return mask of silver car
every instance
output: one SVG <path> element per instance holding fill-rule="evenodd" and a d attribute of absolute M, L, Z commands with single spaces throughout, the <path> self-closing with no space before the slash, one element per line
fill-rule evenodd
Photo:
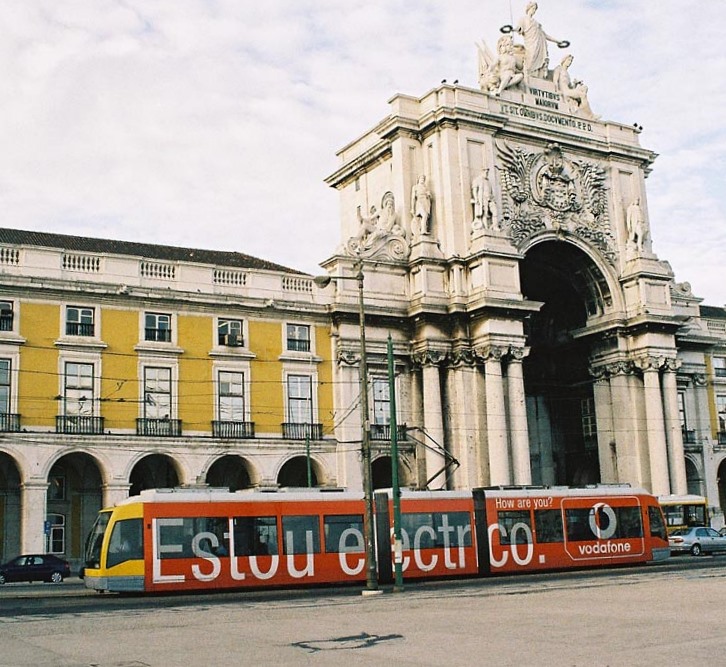
<path fill-rule="evenodd" d="M 709 553 L 721 551 L 726 551 L 726 535 L 722 535 L 714 529 L 709 527 L 691 527 L 674 531 L 669 537 L 669 542 L 671 553 L 689 553 L 695 556 L 701 555 L 703 553 Z"/>

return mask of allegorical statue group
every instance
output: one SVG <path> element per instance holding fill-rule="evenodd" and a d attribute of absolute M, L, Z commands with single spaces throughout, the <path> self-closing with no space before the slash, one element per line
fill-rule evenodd
<path fill-rule="evenodd" d="M 497 53 L 493 54 L 484 43 L 479 46 L 479 80 L 481 88 L 486 92 L 497 96 L 507 89 L 516 87 L 531 78 L 551 79 L 566 106 L 569 113 L 587 119 L 598 119 L 590 107 L 587 96 L 588 88 L 582 81 L 570 78 L 569 69 L 573 61 L 573 55 L 566 55 L 551 73 L 549 63 L 548 42 L 554 43 L 560 48 L 566 48 L 570 43 L 566 40 L 559 40 L 546 33 L 542 26 L 534 17 L 538 7 L 537 2 L 528 2 L 525 13 L 516 26 L 504 26 L 501 31 L 505 34 L 497 41 Z M 512 32 L 521 35 L 524 44 L 516 44 L 513 39 Z"/>

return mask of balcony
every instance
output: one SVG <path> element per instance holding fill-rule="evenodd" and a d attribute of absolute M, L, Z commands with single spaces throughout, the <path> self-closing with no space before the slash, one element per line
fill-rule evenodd
<path fill-rule="evenodd" d="M 95 327 L 93 323 L 66 322 L 66 336 L 80 336 L 93 337 L 95 334 Z"/>
<path fill-rule="evenodd" d="M 0 331 L 8 332 L 13 331 L 13 312 L 2 311 L 0 314 Z"/>
<path fill-rule="evenodd" d="M 370 424 L 370 437 L 371 441 L 391 441 L 391 429 L 390 424 Z M 400 442 L 406 438 L 407 429 L 406 425 L 398 425 L 397 430 L 397 441 Z"/>
<path fill-rule="evenodd" d="M 244 347 L 244 340 L 241 335 L 235 334 L 220 334 L 218 338 L 218 343 L 220 346 L 231 347 Z"/>
<path fill-rule="evenodd" d="M 720 431 L 718 434 L 718 444 L 721 445 L 726 445 L 726 431 Z"/>
<path fill-rule="evenodd" d="M 20 415 L 12 413 L 0 413 L 0 432 L 16 432 L 20 431 Z"/>
<path fill-rule="evenodd" d="M 176 437 L 181 436 L 182 432 L 181 420 L 177 419 L 159 419 L 137 418 L 136 423 L 136 434 L 140 436 L 165 437 Z"/>
<path fill-rule="evenodd" d="M 686 444 L 697 444 L 696 432 L 694 430 L 682 429 L 683 443 Z"/>
<path fill-rule="evenodd" d="M 295 352 L 310 352 L 310 340 L 306 339 L 293 339 L 287 338 L 287 350 Z"/>
<path fill-rule="evenodd" d="M 282 427 L 283 437 L 292 440 L 321 440 L 323 436 L 322 431 L 322 424 L 292 423 L 282 423 Z"/>
<path fill-rule="evenodd" d="M 162 342 L 171 342 L 171 330 L 167 329 L 145 328 L 145 341 Z"/>
<path fill-rule="evenodd" d="M 236 421 L 224 421 L 214 420 L 212 423 L 212 432 L 214 437 L 232 439 L 250 439 L 255 437 L 254 422 Z"/>
<path fill-rule="evenodd" d="M 104 417 L 90 416 L 66 415 L 68 416 L 56 416 L 56 433 L 78 435 L 96 435 L 104 433 Z"/>

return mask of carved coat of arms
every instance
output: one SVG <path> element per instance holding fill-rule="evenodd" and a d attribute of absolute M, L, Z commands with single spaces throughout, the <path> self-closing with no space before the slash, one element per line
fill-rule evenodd
<path fill-rule="evenodd" d="M 499 169 L 502 185 L 502 203 L 504 226 L 515 244 L 519 246 L 542 230 L 567 231 L 586 240 L 597 248 L 611 264 L 615 262 L 615 246 L 608 217 L 606 175 L 604 168 L 587 161 L 568 159 L 558 144 L 551 143 L 541 152 L 530 152 L 505 142 L 496 144 L 500 164 Z"/>

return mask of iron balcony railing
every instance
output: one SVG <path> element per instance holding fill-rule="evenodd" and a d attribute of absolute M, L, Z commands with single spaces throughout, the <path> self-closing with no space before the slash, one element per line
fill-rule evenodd
<path fill-rule="evenodd" d="M 370 424 L 370 438 L 374 441 L 391 441 L 391 428 L 390 424 Z M 399 442 L 405 439 L 407 430 L 406 425 L 398 425 L 397 430 L 397 439 Z"/>
<path fill-rule="evenodd" d="M 12 312 L 8 314 L 0 314 L 0 331 L 13 331 L 13 314 Z"/>
<path fill-rule="evenodd" d="M 145 436 L 174 437 L 182 435 L 182 422 L 178 419 L 161 419 L 137 418 L 136 423 L 136 435 Z"/>
<path fill-rule="evenodd" d="M 287 338 L 287 351 L 310 352 L 310 340 L 306 339 L 295 339 Z"/>
<path fill-rule="evenodd" d="M 321 440 L 323 436 L 322 431 L 322 424 L 296 423 L 282 423 L 283 438 L 294 440 L 304 440 L 308 439 L 315 440 Z"/>
<path fill-rule="evenodd" d="M 95 416 L 63 415 L 65 416 L 56 416 L 56 433 L 66 434 L 89 435 L 96 435 L 104 433 L 104 417 Z"/>
<path fill-rule="evenodd" d="M 254 422 L 238 421 L 233 421 L 213 420 L 212 425 L 213 437 L 236 439 L 249 439 L 255 437 Z"/>
<path fill-rule="evenodd" d="M 145 328 L 145 341 L 164 342 L 171 342 L 171 330 L 167 329 Z"/>
<path fill-rule="evenodd" d="M 718 433 L 718 444 L 722 445 L 726 445 L 726 431 L 722 431 Z"/>
<path fill-rule="evenodd" d="M 692 430 L 686 429 L 682 430 L 683 440 L 684 444 L 697 444 L 696 431 Z"/>
<path fill-rule="evenodd" d="M 93 323 L 66 322 L 66 335 L 71 336 L 80 336 L 93 337 L 95 334 L 95 327 Z"/>
<path fill-rule="evenodd" d="M 20 429 L 20 415 L 12 413 L 0 413 L 0 432 L 18 432 Z"/>

